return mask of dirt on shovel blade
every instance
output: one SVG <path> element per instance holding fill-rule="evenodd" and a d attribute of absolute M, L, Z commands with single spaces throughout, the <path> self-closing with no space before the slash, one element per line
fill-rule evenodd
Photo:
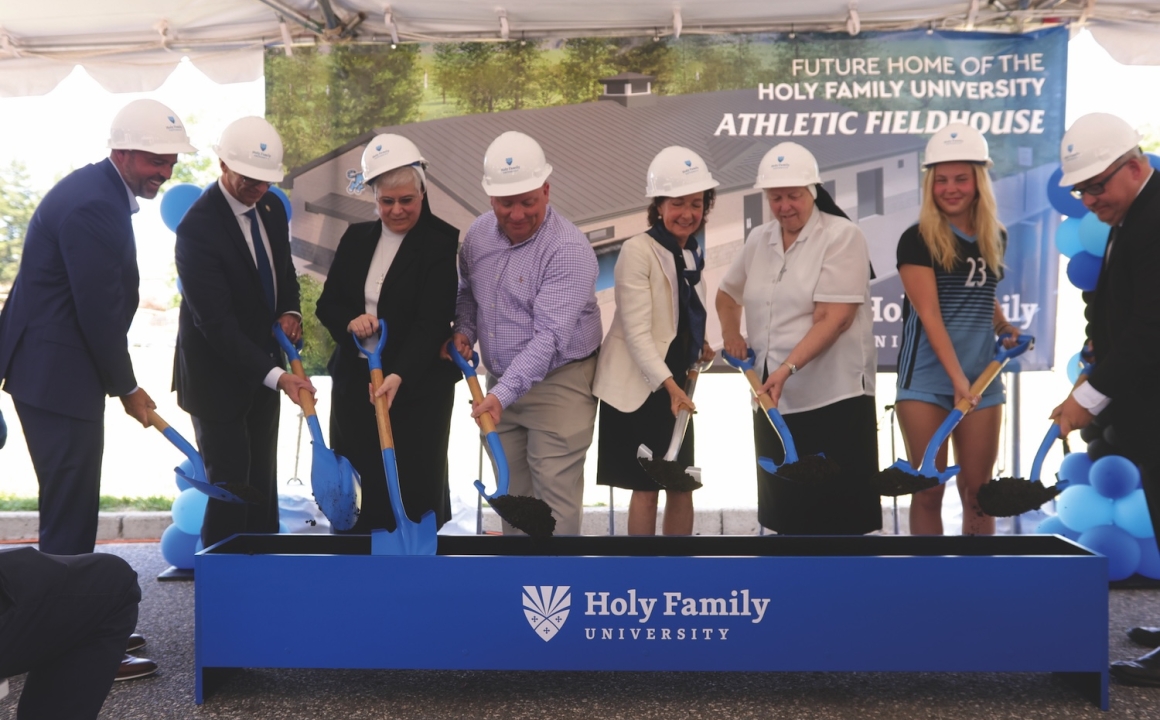
<path fill-rule="evenodd" d="M 797 462 L 787 464 L 778 468 L 775 474 L 781 478 L 795 482 L 820 484 L 831 482 L 838 478 L 841 472 L 840 467 L 836 462 L 820 455 L 807 455 L 799 458 Z"/>
<path fill-rule="evenodd" d="M 1036 509 L 1059 494 L 1060 490 L 1056 486 L 1046 487 L 1039 481 L 1033 482 L 1019 478 L 1009 477 L 1001 477 L 985 484 L 978 490 L 977 497 L 980 509 L 986 514 L 995 517 L 1009 517 L 1019 515 Z"/>
<path fill-rule="evenodd" d="M 255 488 L 247 484 L 233 483 L 222 483 L 214 486 L 224 490 L 236 496 L 240 499 L 247 503 L 259 504 L 264 500 L 264 496 Z"/>
<path fill-rule="evenodd" d="M 687 473 L 687 468 L 677 461 L 670 461 L 662 459 L 654 459 L 638 458 L 642 467 L 651 479 L 663 489 L 678 492 L 690 492 L 704 487 L 702 483 Z"/>
<path fill-rule="evenodd" d="M 871 479 L 871 485 L 879 495 L 892 497 L 910 494 L 935 487 L 939 484 L 938 479 L 910 473 L 898 468 L 892 467 L 884 470 Z"/>
<path fill-rule="evenodd" d="M 535 538 L 544 538 L 551 537 L 555 531 L 556 522 L 547 503 L 542 500 L 528 496 L 503 495 L 488 500 L 489 504 L 500 517 L 513 527 Z"/>

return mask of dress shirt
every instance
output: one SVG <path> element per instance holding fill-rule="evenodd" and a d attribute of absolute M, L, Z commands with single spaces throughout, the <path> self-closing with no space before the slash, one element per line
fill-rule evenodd
<path fill-rule="evenodd" d="M 498 225 L 493 211 L 478 217 L 467 232 L 459 256 L 460 279 L 457 299 L 455 332 L 463 333 L 471 343 L 479 341 L 482 358 L 489 372 L 500 379 L 491 391 L 506 409 L 551 371 L 571 361 L 587 358 L 598 349 L 602 338 L 602 326 L 594 289 L 598 271 L 597 259 L 585 235 L 548 205 L 541 227 L 526 241 L 513 245 Z"/>
<path fill-rule="evenodd" d="M 257 268 L 257 258 L 251 231 L 251 222 L 245 213 L 254 208 L 254 205 L 246 206 L 234 197 L 228 190 L 219 178 L 218 184 L 223 195 L 230 207 L 245 239 L 252 260 Z M 277 389 L 277 383 L 280 376 L 286 372 L 282 367 L 274 367 L 263 380 L 263 385 L 271 389 Z M 260 240 L 263 244 L 267 256 L 272 266 L 274 256 L 272 252 L 266 229 L 259 213 L 258 222 L 261 236 Z M 278 291 L 276 274 L 272 273 L 276 300 Z M 301 317 L 298 313 L 287 313 L 295 315 Z"/>
<path fill-rule="evenodd" d="M 783 249 L 780 224 L 775 220 L 753 229 L 718 287 L 744 307 L 747 339 L 756 356 L 755 369 L 775 370 L 812 327 L 816 302 L 860 304 L 853 323 L 835 342 L 786 381 L 778 407 L 784 414 L 816 409 L 850 397 L 874 394 L 877 357 L 871 323 L 869 292 L 870 263 L 866 241 L 860 230 L 851 221 L 821 212 L 815 207 L 803 228 L 786 253 Z"/>

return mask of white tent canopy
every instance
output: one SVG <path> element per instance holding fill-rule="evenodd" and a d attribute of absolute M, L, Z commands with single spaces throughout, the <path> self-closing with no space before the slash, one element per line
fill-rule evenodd
<path fill-rule="evenodd" d="M 323 43 L 525 39 L 611 35 L 669 35 L 786 30 L 851 32 L 916 28 L 1017 32 L 1062 23 L 1087 28 L 1119 63 L 1160 65 L 1160 4 L 1154 0 L 871 0 L 630 0 L 496 0 L 488 3 L 465 0 L 127 0 L 51 0 L 39 3 L 22 0 L 0 0 L 0 97 L 49 93 L 78 63 L 110 92 L 150 91 L 160 86 L 184 56 L 218 83 L 249 81 L 261 77 L 263 48 Z"/>

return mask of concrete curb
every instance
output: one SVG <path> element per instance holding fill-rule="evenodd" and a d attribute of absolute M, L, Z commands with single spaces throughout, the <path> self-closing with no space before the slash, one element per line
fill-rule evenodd
<path fill-rule="evenodd" d="M 100 512 L 98 523 L 98 541 L 137 540 L 158 540 L 173 520 L 169 511 L 144 512 L 127 511 L 123 512 Z M 757 535 L 760 531 L 755 508 L 721 509 L 695 510 L 694 535 Z M 34 541 L 38 533 L 38 512 L 0 512 L 0 541 Z M 582 523 L 582 535 L 609 535 L 609 510 L 605 507 L 585 507 Z M 483 528 L 485 532 L 500 532 L 500 520 L 490 508 L 483 508 Z M 616 535 L 627 535 L 627 509 L 617 508 L 614 514 Z M 883 533 L 892 534 L 893 521 L 889 505 L 883 504 Z M 905 535 L 908 531 L 906 513 L 902 512 L 899 532 Z M 658 512 L 658 533 L 663 519 L 663 507 Z"/>

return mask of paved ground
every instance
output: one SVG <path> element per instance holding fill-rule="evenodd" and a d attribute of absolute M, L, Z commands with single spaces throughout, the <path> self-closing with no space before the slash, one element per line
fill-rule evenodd
<path fill-rule="evenodd" d="M 1067 686 L 1048 674 L 824 673 L 761 673 L 493 672 L 246 670 L 237 672 L 201 708 L 193 704 L 193 583 L 159 583 L 153 578 L 165 567 L 156 544 L 101 545 L 100 550 L 126 557 L 139 572 L 144 596 L 138 628 L 150 638 L 147 655 L 163 665 L 158 677 L 115 685 L 100 718 L 122 720 L 177 718 L 269 719 L 312 718 L 549 718 L 591 720 L 595 718 L 922 718 L 955 719 L 1160 718 L 1160 690 L 1112 685 L 1111 711 L 1103 714 Z M 1160 590 L 1119 590 L 1110 592 L 1110 652 L 1114 659 L 1139 653 L 1123 636 L 1122 629 L 1134 623 L 1160 624 Z M 0 702 L 0 720 L 12 718 L 23 679 L 16 678 L 9 698 Z M 311 632 L 310 617 L 303 617 L 299 631 L 306 642 Z"/>

